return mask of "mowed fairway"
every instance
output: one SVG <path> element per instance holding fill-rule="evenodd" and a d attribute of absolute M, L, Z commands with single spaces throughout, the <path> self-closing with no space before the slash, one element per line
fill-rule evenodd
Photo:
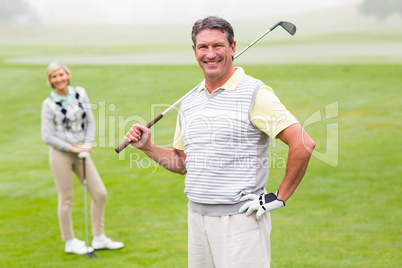
<path fill-rule="evenodd" d="M 129 147 L 119 156 L 112 149 L 122 141 L 122 134 L 137 120 L 147 122 L 188 91 L 202 76 L 197 66 L 70 66 L 73 74 L 72 85 L 80 85 L 86 88 L 92 101 L 98 128 L 95 147 L 92 156 L 108 190 L 108 201 L 106 211 L 106 234 L 125 243 L 125 248 L 117 251 L 100 251 L 98 259 L 64 254 L 57 218 L 57 194 L 48 164 L 48 146 L 42 143 L 40 133 L 40 116 L 41 102 L 49 93 L 45 80 L 45 66 L 13 65 L 1 65 L 1 124 L 0 267 L 187 267 L 187 245 L 186 198 L 183 193 L 183 177 L 158 168 L 137 150 Z M 338 142 L 337 150 L 325 161 L 313 157 L 306 176 L 294 195 L 283 209 L 273 212 L 272 255 L 272 267 L 397 267 L 401 266 L 401 164 L 401 81 L 402 65 L 243 65 L 247 73 L 261 79 L 273 88 L 277 94 L 303 125 L 318 110 L 321 118 L 305 128 L 317 143 L 316 151 L 326 155 L 328 143 Z M 273 144 L 270 155 L 271 169 L 267 191 L 275 191 L 284 173 L 285 147 L 278 142 Z M 153 127 L 156 141 L 166 146 L 171 146 L 177 112 L 173 111 Z M 84 239 L 83 187 L 75 179 L 75 199 L 73 214 L 76 237 Z M 338 131 L 328 140 L 327 126 L 338 126 Z M 324 111 L 326 107 L 334 107 L 335 102 L 339 110 Z"/>

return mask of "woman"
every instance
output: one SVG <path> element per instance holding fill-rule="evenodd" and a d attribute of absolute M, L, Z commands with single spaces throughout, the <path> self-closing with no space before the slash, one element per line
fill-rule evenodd
<path fill-rule="evenodd" d="M 85 170 L 88 190 L 92 198 L 91 211 L 93 241 L 91 247 L 86 248 L 85 242 L 75 238 L 72 221 L 73 188 L 72 171 L 76 174 L 80 181 L 83 182 L 83 161 L 77 155 L 81 152 L 91 152 L 91 144 L 94 140 L 95 128 L 95 123 L 89 100 L 85 90 L 81 87 L 69 87 L 71 74 L 66 65 L 59 62 L 52 62 L 47 69 L 47 82 L 53 89 L 49 97 L 43 100 L 41 118 L 41 129 L 43 142 L 50 145 L 49 158 L 50 167 L 54 178 L 58 193 L 58 215 L 62 238 L 65 242 L 65 253 L 85 254 L 98 249 L 118 249 L 124 247 L 123 243 L 113 241 L 104 235 L 104 211 L 107 194 L 106 189 L 91 159 L 87 158 Z"/>

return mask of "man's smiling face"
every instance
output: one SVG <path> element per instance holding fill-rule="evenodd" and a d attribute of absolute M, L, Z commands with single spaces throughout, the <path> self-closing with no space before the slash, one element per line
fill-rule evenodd
<path fill-rule="evenodd" d="M 234 68 L 232 58 L 235 52 L 236 41 L 230 46 L 225 33 L 218 29 L 204 29 L 199 31 L 196 38 L 196 45 L 193 49 L 197 60 L 204 73 L 205 79 L 214 82 L 227 80 L 232 75 Z"/>

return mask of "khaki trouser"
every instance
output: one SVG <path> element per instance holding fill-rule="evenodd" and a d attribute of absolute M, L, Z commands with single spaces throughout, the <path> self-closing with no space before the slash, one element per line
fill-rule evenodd
<path fill-rule="evenodd" d="M 255 213 L 247 217 L 245 213 L 226 216 L 204 216 L 190 210 L 188 210 L 188 263 L 190 268 L 270 268 L 270 244 L 271 222 L 269 213 L 263 214 L 261 221 L 257 221 Z"/>
<path fill-rule="evenodd" d="M 58 193 L 58 215 L 62 238 L 65 241 L 74 238 L 74 233 L 72 219 L 72 208 L 74 193 L 72 174 L 72 170 L 76 174 L 80 181 L 83 182 L 83 159 L 78 158 L 78 154 L 60 151 L 50 146 L 49 159 L 50 167 L 53 175 Z M 92 199 L 91 208 L 92 234 L 95 235 L 99 235 L 104 233 L 104 212 L 107 194 L 106 189 L 91 159 L 87 157 L 85 173 L 86 171 L 87 189 Z"/>

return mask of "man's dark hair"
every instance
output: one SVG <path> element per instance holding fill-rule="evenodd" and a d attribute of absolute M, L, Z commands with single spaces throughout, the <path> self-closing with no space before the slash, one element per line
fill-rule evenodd
<path fill-rule="evenodd" d="M 227 21 L 219 17 L 215 16 L 209 16 L 205 18 L 197 20 L 194 24 L 192 30 L 192 37 L 193 45 L 196 46 L 196 37 L 199 31 L 206 29 L 218 29 L 225 33 L 230 45 L 232 45 L 234 41 L 234 32 L 232 27 L 230 23 Z"/>

